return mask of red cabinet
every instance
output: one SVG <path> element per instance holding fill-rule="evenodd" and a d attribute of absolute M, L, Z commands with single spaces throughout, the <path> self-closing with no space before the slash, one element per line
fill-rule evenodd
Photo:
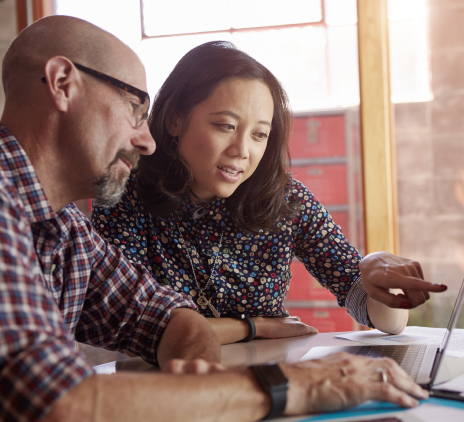
<path fill-rule="evenodd" d="M 348 204 L 347 175 L 346 163 L 338 164 L 316 164 L 292 166 L 292 176 L 308 187 L 318 200 L 325 206 L 337 204 Z"/>
<path fill-rule="evenodd" d="M 322 113 L 295 114 L 293 122 L 293 129 L 289 144 L 292 161 L 292 176 L 306 186 L 330 213 L 335 223 L 339 225 L 347 238 L 363 254 L 364 232 L 361 159 L 360 155 L 358 114 L 356 109 L 341 109 Z M 345 309 L 338 307 L 335 297 L 307 272 L 303 264 L 296 260 L 291 264 L 292 276 L 289 292 L 286 301 L 286 307 L 292 315 L 300 317 L 302 321 L 317 328 L 321 332 L 352 330 L 359 326 L 346 313 Z"/>
<path fill-rule="evenodd" d="M 295 115 L 293 122 L 293 126 L 292 135 L 290 141 L 290 147 L 292 158 L 322 157 L 339 156 L 346 156 L 345 135 L 345 119 L 343 114 L 341 115 Z"/>

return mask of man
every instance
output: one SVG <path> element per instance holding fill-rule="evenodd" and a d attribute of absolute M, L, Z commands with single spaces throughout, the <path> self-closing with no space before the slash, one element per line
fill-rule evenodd
<path fill-rule="evenodd" d="M 219 365 L 219 347 L 217 338 L 205 320 L 193 310 L 195 305 L 168 288 L 158 285 L 143 268 L 130 265 L 118 250 L 111 247 L 93 231 L 88 221 L 71 203 L 82 198 L 95 197 L 103 204 L 111 204 L 119 199 L 126 179 L 140 154 L 152 154 L 155 146 L 144 119 L 149 106 L 144 69 L 136 55 L 116 38 L 87 22 L 70 17 L 55 16 L 42 19 L 24 30 L 13 42 L 4 59 L 2 75 L 6 99 L 0 129 L 0 420 L 87 421 L 149 421 L 257 420 L 268 414 L 296 414 L 342 408 L 370 399 L 386 400 L 410 407 L 428 395 L 391 360 L 378 360 L 340 355 L 296 365 L 275 365 L 271 368 L 283 393 L 278 397 L 267 389 L 270 380 L 259 369 L 223 370 Z M 125 349 L 153 363 L 158 362 L 167 373 L 96 375 L 73 347 L 74 337 L 80 341 L 113 349 Z"/>

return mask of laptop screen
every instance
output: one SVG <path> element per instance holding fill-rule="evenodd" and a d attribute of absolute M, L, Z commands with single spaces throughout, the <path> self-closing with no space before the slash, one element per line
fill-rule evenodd
<path fill-rule="evenodd" d="M 433 383 L 438 372 L 439 367 L 445 353 L 444 352 L 446 349 L 450 340 L 452 330 L 456 326 L 462 305 L 463 301 L 464 291 L 464 279 L 454 305 L 454 307 L 443 339 L 431 374 L 431 383 Z"/>

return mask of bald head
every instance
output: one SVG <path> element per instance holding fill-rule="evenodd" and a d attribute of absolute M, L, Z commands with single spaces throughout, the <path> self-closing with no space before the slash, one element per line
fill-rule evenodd
<path fill-rule="evenodd" d="M 20 95 L 28 86 L 30 81 L 38 81 L 43 75 L 43 69 L 46 62 L 51 58 L 57 56 L 64 56 L 73 61 L 127 81 L 129 83 L 141 77 L 145 78 L 143 66 L 135 53 L 115 36 L 88 22 L 77 18 L 65 16 L 50 16 L 39 20 L 22 31 L 12 43 L 3 60 L 2 73 L 3 84 L 7 102 L 9 94 Z"/>

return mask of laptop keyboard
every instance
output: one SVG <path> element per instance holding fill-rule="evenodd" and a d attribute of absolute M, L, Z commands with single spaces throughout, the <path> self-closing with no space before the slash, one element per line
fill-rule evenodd
<path fill-rule="evenodd" d="M 389 357 L 396 361 L 414 380 L 416 378 L 421 362 L 426 350 L 426 345 L 394 345 L 390 346 L 362 346 L 356 355 L 360 355 L 372 357 Z"/>

